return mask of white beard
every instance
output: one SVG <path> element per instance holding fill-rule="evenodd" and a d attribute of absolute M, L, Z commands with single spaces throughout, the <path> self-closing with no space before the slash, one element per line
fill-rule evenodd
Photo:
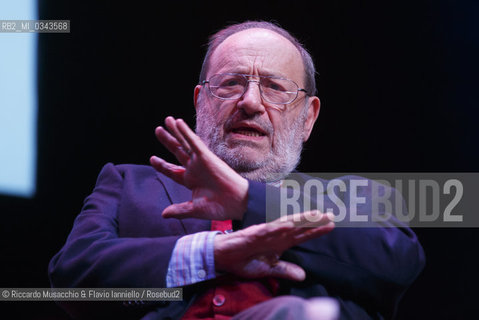
<path fill-rule="evenodd" d="M 246 159 L 241 151 L 242 145 L 229 147 L 224 140 L 223 132 L 224 128 L 224 123 L 214 123 L 215 115 L 211 113 L 210 108 L 203 106 L 199 106 L 196 119 L 196 133 L 217 156 L 224 161 L 244 178 L 260 182 L 274 182 L 282 179 L 295 169 L 299 162 L 303 144 L 303 132 L 304 124 L 307 114 L 307 109 L 304 107 L 301 113 L 288 127 L 289 129 L 282 132 L 276 132 L 274 146 L 265 157 L 257 160 Z M 270 133 L 274 132 L 271 124 L 262 124 L 263 129 L 266 126 L 270 128 Z M 245 116 L 241 119 L 247 119 L 258 123 L 254 117 Z"/>

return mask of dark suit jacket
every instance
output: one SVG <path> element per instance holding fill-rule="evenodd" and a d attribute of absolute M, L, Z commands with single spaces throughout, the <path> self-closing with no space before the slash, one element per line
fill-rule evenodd
<path fill-rule="evenodd" d="M 64 246 L 52 259 L 49 266 L 49 275 L 53 287 L 119 287 L 161 288 L 166 286 L 165 279 L 171 253 L 177 240 L 184 235 L 202 231 L 210 230 L 210 221 L 197 219 L 163 219 L 161 213 L 168 205 L 191 200 L 191 191 L 169 179 L 148 166 L 107 164 L 102 170 L 92 194 L 86 198 L 82 211 L 75 220 L 73 228 Z M 331 296 L 337 298 L 341 305 L 342 319 L 391 318 L 403 293 L 419 274 L 424 265 L 424 253 L 415 235 L 408 227 L 391 228 L 336 228 L 329 234 L 286 251 L 282 258 L 302 266 L 307 274 L 306 280 L 300 283 L 281 281 L 282 293 L 304 297 L 321 296 Z M 108 315 L 108 318 L 139 318 L 146 314 L 156 319 L 179 318 L 196 297 L 208 286 L 208 281 L 184 288 L 184 300 L 180 302 L 134 303 L 100 302 L 62 303 L 63 307 L 74 317 L 94 318 Z M 266 191 L 275 193 L 274 188 L 264 184 L 250 181 L 248 196 L 248 207 L 243 219 L 234 223 L 236 229 L 265 222 Z"/>

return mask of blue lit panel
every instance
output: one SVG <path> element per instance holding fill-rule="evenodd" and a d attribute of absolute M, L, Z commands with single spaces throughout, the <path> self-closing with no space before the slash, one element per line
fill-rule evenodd
<path fill-rule="evenodd" d="M 36 136 L 37 114 L 36 69 L 36 53 L 37 35 L 32 33 L 0 33 L 0 194 L 28 197 L 32 197 L 35 193 L 36 163 Z M 28 20 L 37 19 L 36 0 L 18 0 L 8 1 L 0 0 L 0 20 Z"/>

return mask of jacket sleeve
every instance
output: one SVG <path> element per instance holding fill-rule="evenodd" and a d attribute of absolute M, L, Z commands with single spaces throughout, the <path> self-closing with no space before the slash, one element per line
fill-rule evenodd
<path fill-rule="evenodd" d="M 129 287 L 148 288 L 161 288 L 166 287 L 166 274 L 171 253 L 179 236 L 150 237 L 128 238 L 119 236 L 118 212 L 124 181 L 122 173 L 113 164 L 107 164 L 101 171 L 92 194 L 86 198 L 83 208 L 75 220 L 72 230 L 63 247 L 51 260 L 48 268 L 50 280 L 52 287 L 72 288 L 103 287 L 125 288 Z M 78 311 L 78 304 L 66 302 L 63 306 L 72 313 Z"/>
<path fill-rule="evenodd" d="M 309 289 L 309 296 L 325 294 L 339 297 L 343 300 L 359 305 L 369 313 L 374 314 L 378 313 L 383 317 L 390 318 L 394 317 L 395 311 L 401 297 L 423 269 L 425 262 L 424 252 L 414 232 L 408 227 L 391 217 L 388 221 L 376 224 L 372 223 L 359 227 L 346 226 L 338 224 L 331 233 L 292 248 L 284 253 L 282 259 L 291 261 L 303 267 L 307 274 L 307 279 L 296 287 L 304 288 L 296 292 L 304 292 Z M 260 223 L 265 222 L 265 216 L 272 216 L 266 211 L 279 210 L 279 193 L 278 188 L 250 181 L 249 198 L 248 208 L 241 222 L 241 228 Z M 294 292 L 295 283 L 291 284 Z"/>

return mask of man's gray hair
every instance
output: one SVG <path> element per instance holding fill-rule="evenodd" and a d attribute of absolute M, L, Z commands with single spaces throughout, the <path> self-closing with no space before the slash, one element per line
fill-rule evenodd
<path fill-rule="evenodd" d="M 260 28 L 270 30 L 279 34 L 287 39 L 297 48 L 301 55 L 305 71 L 305 88 L 309 96 L 313 96 L 316 94 L 315 67 L 311 56 L 299 41 L 299 40 L 284 29 L 273 23 L 264 21 L 247 21 L 245 22 L 231 25 L 223 29 L 212 35 L 209 39 L 208 47 L 202 66 L 200 74 L 200 83 L 206 79 L 206 75 L 209 68 L 210 58 L 215 50 L 225 39 L 234 34 L 241 31 L 254 28 Z"/>

